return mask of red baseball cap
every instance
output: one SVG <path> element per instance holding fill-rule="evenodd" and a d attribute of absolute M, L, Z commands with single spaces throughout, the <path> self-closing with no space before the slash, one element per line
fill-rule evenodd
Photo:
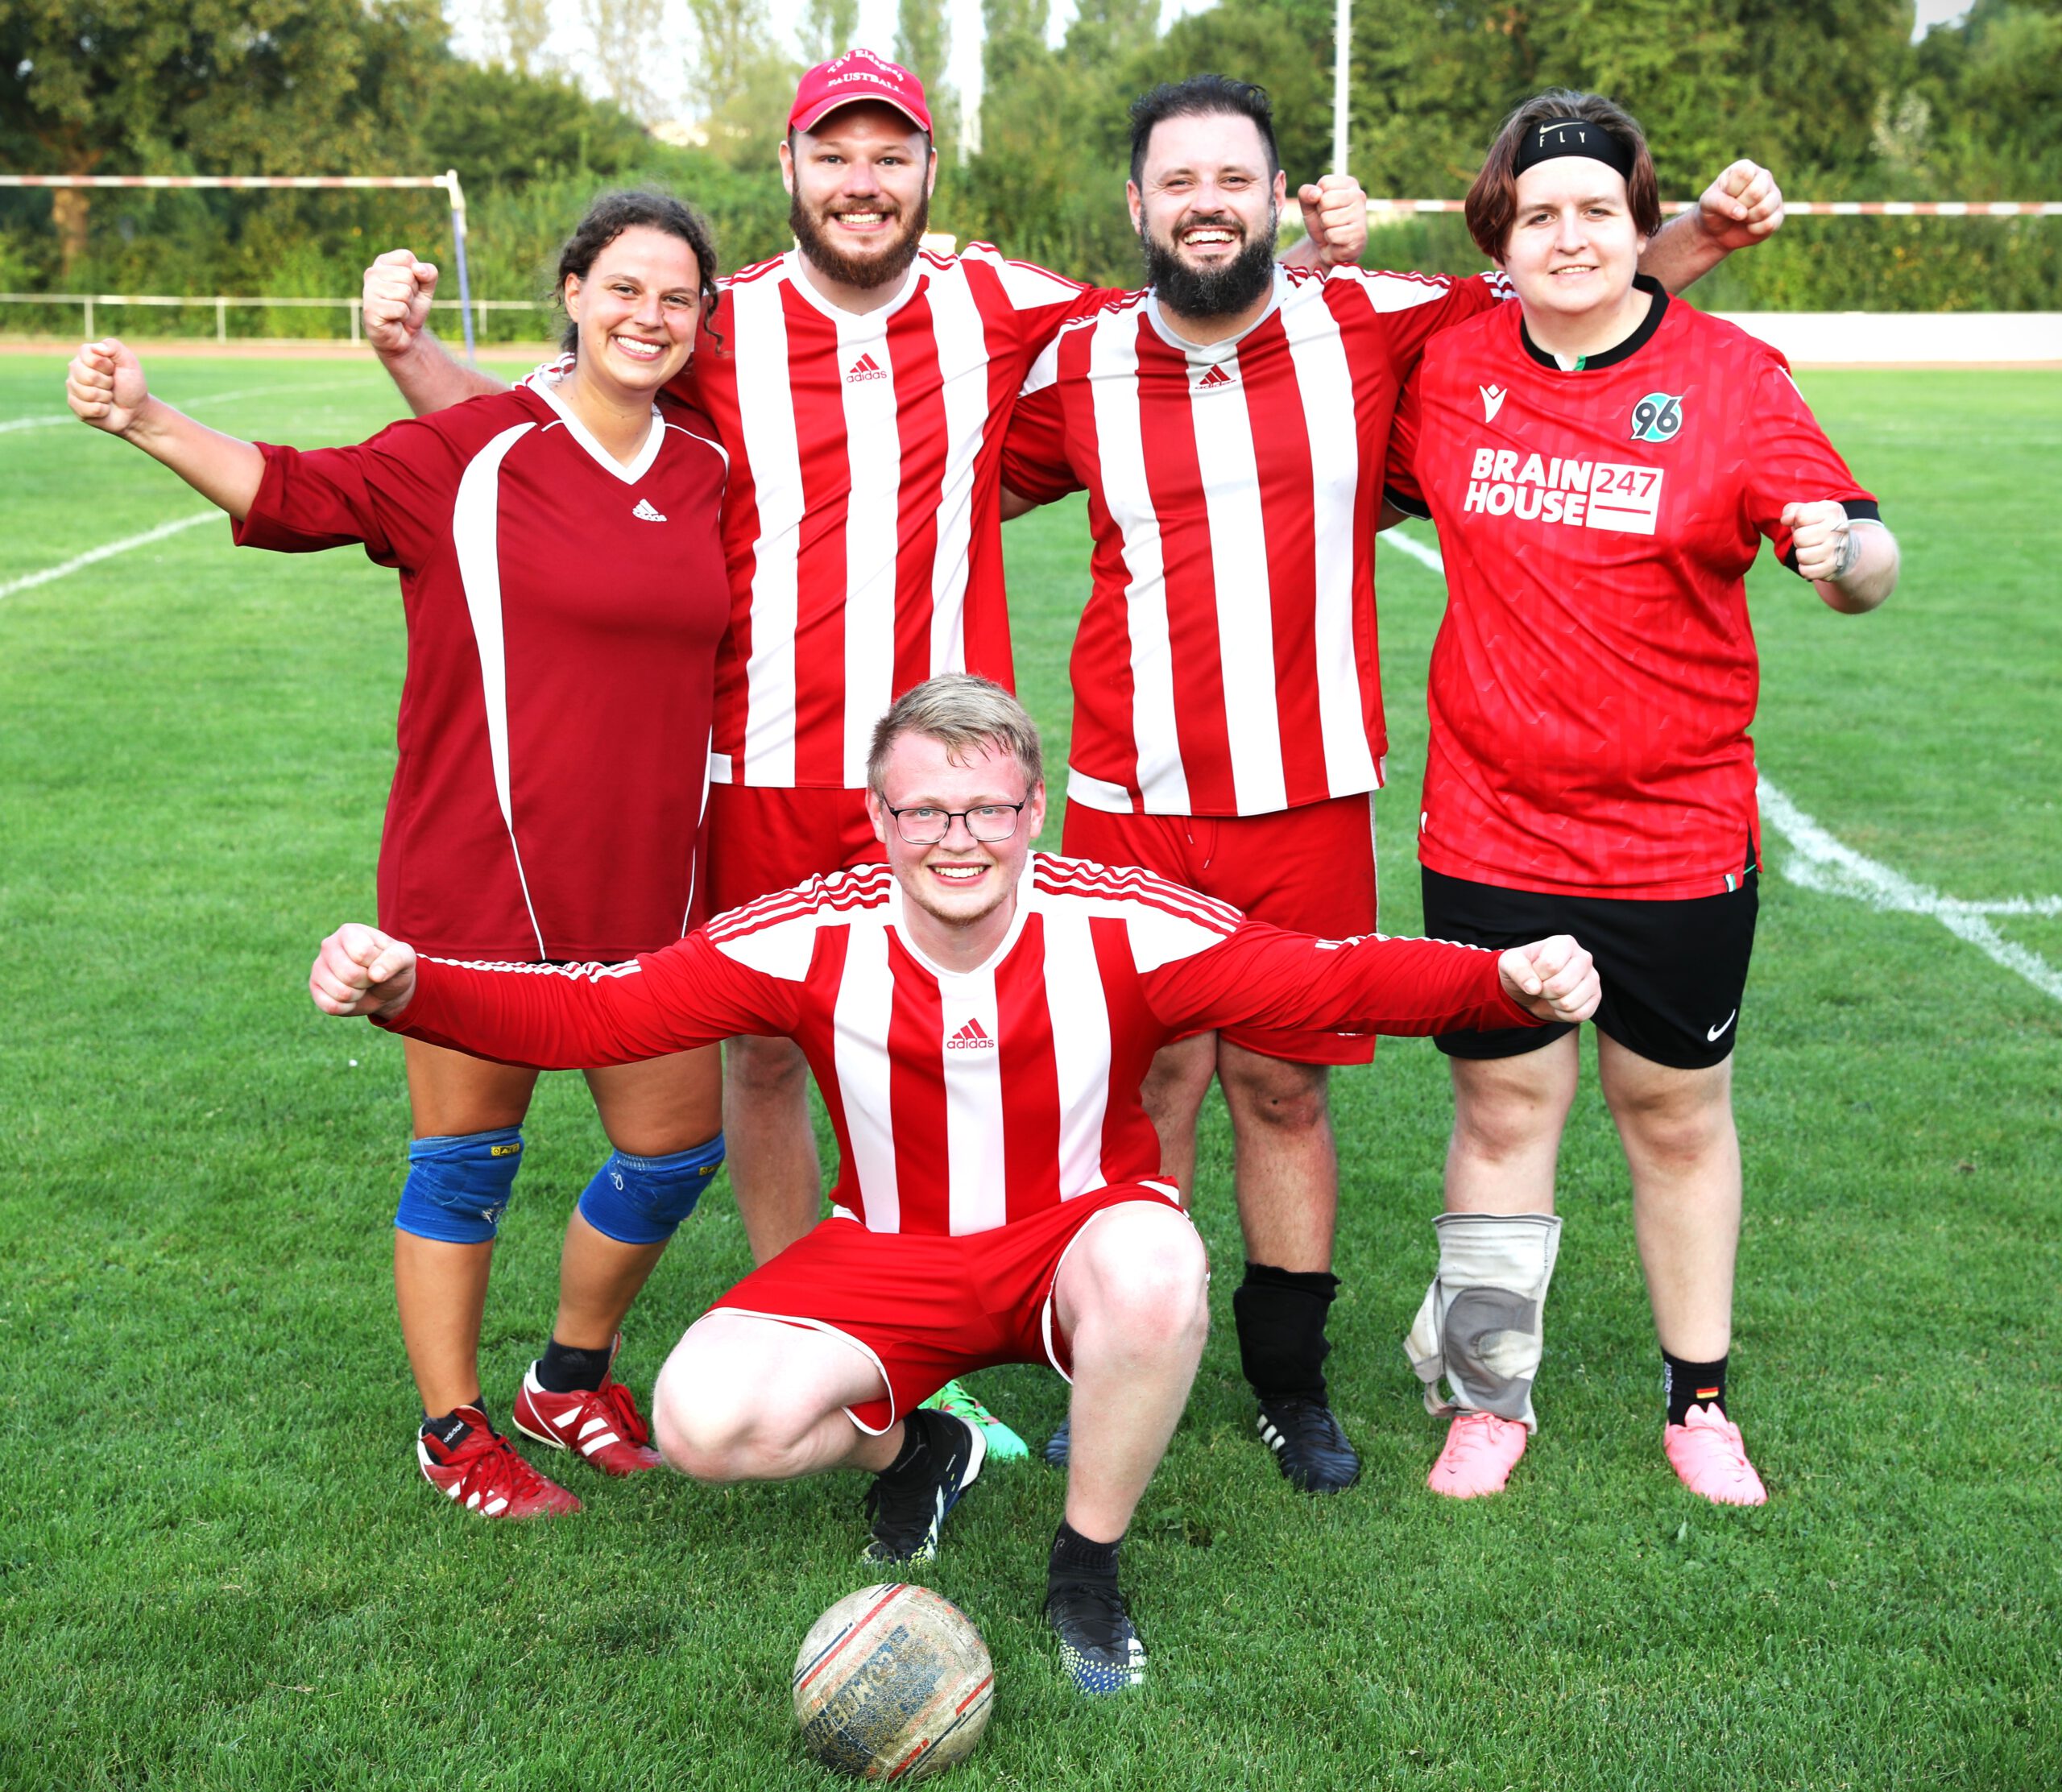
<path fill-rule="evenodd" d="M 921 82 L 910 71 L 866 49 L 855 49 L 809 69 L 801 78 L 789 121 L 789 130 L 808 133 L 830 112 L 847 104 L 871 101 L 884 103 L 900 110 L 928 135 L 934 129 Z"/>

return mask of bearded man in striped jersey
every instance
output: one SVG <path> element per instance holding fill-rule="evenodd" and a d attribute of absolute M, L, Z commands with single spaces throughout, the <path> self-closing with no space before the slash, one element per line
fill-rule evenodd
<path fill-rule="evenodd" d="M 1377 924 L 1373 801 L 1385 752 L 1374 601 L 1374 542 L 1390 421 L 1399 389 L 1431 334 L 1495 305 L 1509 291 L 1501 275 L 1470 279 L 1277 266 L 1273 244 L 1286 192 L 1266 93 L 1252 85 L 1211 74 L 1154 89 L 1133 106 L 1129 202 L 1151 285 L 1065 325 L 1032 366 L 1004 451 L 1005 514 L 1085 487 L 1094 536 L 1092 590 L 1077 634 L 1064 850 L 1107 863 L 1142 866 L 1284 927 L 1333 936 L 1364 933 Z M 1173 1045 L 1154 1066 L 1146 1088 L 1170 1179 L 1190 1188 L 1198 1114 L 1214 1075 L 1221 1082 L 1234 1133 L 1236 1194 L 1248 1261 L 1233 1302 L 1244 1370 L 1258 1399 L 1258 1430 L 1291 1483 L 1315 1494 L 1342 1492 L 1359 1477 L 1359 1459 L 1332 1409 L 1324 1369 L 1339 1169 L 1327 1104 L 1330 1066 L 1367 1062 L 1374 1041 L 1328 1029 L 1235 1026 Z M 1719 176 L 1693 213 L 1656 235 L 1641 265 L 1672 291 L 1695 280 L 1781 203 L 1766 172 L 1742 161 Z"/>
<path fill-rule="evenodd" d="M 1065 1511 L 1049 1557 L 1047 1612 L 1074 1682 L 1091 1694 L 1141 1684 L 1146 1657 L 1118 1585 L 1119 1544 L 1185 1404 L 1207 1326 L 1204 1249 L 1160 1167 L 1160 1141 L 1138 1099 L 1153 1054 L 1174 1037 L 1237 1024 L 1413 1033 L 1583 1017 L 1594 1008 L 1597 983 L 1587 953 L 1565 936 L 1501 953 L 1416 939 L 1323 940 L 1277 929 L 1154 875 L 1031 852 L 1045 805 L 1037 731 L 1017 701 L 989 681 L 954 673 L 913 689 L 876 726 L 867 759 L 867 809 L 888 863 L 841 871 L 733 910 L 668 950 L 618 966 L 478 966 L 424 958 L 372 928 L 347 925 L 325 941 L 310 976 L 317 1005 L 474 1054 L 544 1067 L 635 1061 L 735 1034 L 788 1037 L 802 1049 L 825 1095 L 842 1153 L 830 1217 L 723 1295 L 675 1349 L 654 1393 L 654 1432 L 669 1463 L 706 1484 L 784 1479 L 844 1467 L 872 1471 L 872 1559 L 928 1560 L 946 1516 L 982 1468 L 982 1434 L 959 1417 L 918 1404 L 950 1376 L 999 1363 L 1047 1363 L 1071 1380 L 1072 1446 Z"/>

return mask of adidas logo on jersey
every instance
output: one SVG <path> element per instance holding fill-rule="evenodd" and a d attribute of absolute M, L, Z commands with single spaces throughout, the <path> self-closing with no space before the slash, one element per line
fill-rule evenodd
<path fill-rule="evenodd" d="M 633 509 L 632 515 L 640 519 L 662 523 L 668 520 L 667 517 L 654 507 L 648 500 L 640 498 Z"/>
<path fill-rule="evenodd" d="M 947 1049 L 993 1049 L 996 1042 L 983 1031 L 977 1018 L 967 1022 L 946 1042 Z"/>
<path fill-rule="evenodd" d="M 888 377 L 886 370 L 880 367 L 870 354 L 863 354 L 853 365 L 845 376 L 847 383 L 856 383 L 867 381 L 884 379 Z"/>
<path fill-rule="evenodd" d="M 1222 363 L 1211 366 L 1200 378 L 1194 381 L 1192 390 L 1201 391 L 1228 387 L 1237 383 L 1236 377 Z"/>

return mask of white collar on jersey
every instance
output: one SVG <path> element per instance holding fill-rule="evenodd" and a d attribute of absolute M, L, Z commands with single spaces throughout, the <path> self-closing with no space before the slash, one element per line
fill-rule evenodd
<path fill-rule="evenodd" d="M 556 412 L 572 436 L 601 467 L 627 484 L 638 483 L 648 472 L 663 443 L 666 426 L 656 404 L 652 411 L 652 424 L 647 439 L 634 460 L 626 466 L 606 450 L 554 391 L 559 379 L 533 377 L 525 383 Z"/>
<path fill-rule="evenodd" d="M 783 259 L 790 283 L 806 302 L 828 318 L 849 329 L 865 329 L 877 321 L 885 321 L 909 300 L 925 269 L 925 259 L 921 250 L 907 271 L 899 289 L 887 304 L 867 312 L 855 312 L 834 304 L 817 288 L 809 276 L 801 250 L 798 247 L 790 250 Z"/>
<path fill-rule="evenodd" d="M 956 970 L 940 965 L 924 954 L 913 939 L 905 917 L 905 895 L 900 881 L 891 878 L 888 919 L 905 949 L 926 970 L 942 981 L 987 975 L 1010 954 L 1019 940 L 1032 906 L 1032 861 L 1037 855 L 1036 848 L 1028 855 L 1015 892 L 1015 907 L 1009 927 L 1000 943 L 983 962 L 970 969 Z"/>
<path fill-rule="evenodd" d="M 1175 332 L 1163 317 L 1156 291 L 1149 288 L 1145 310 L 1153 329 L 1169 346 L 1185 354 L 1194 365 L 1211 365 L 1233 358 L 1245 336 L 1259 328 L 1283 305 L 1288 283 L 1286 275 L 1278 265 L 1275 270 L 1273 295 L 1266 310 L 1243 331 L 1207 345 L 1198 345 Z"/>

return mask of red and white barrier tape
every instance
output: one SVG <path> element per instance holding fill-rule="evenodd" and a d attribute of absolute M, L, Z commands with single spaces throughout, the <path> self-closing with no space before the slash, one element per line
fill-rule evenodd
<path fill-rule="evenodd" d="M 1785 213 L 1790 216 L 1981 217 L 2062 216 L 2062 202 L 2007 201 L 1850 201 L 1816 202 L 1785 200 Z M 1465 208 L 1461 200 L 1416 200 L 1370 198 L 1369 210 L 1426 213 L 1460 213 Z M 1664 212 L 1681 213 L 1694 209 L 1696 201 L 1664 202 Z"/>

